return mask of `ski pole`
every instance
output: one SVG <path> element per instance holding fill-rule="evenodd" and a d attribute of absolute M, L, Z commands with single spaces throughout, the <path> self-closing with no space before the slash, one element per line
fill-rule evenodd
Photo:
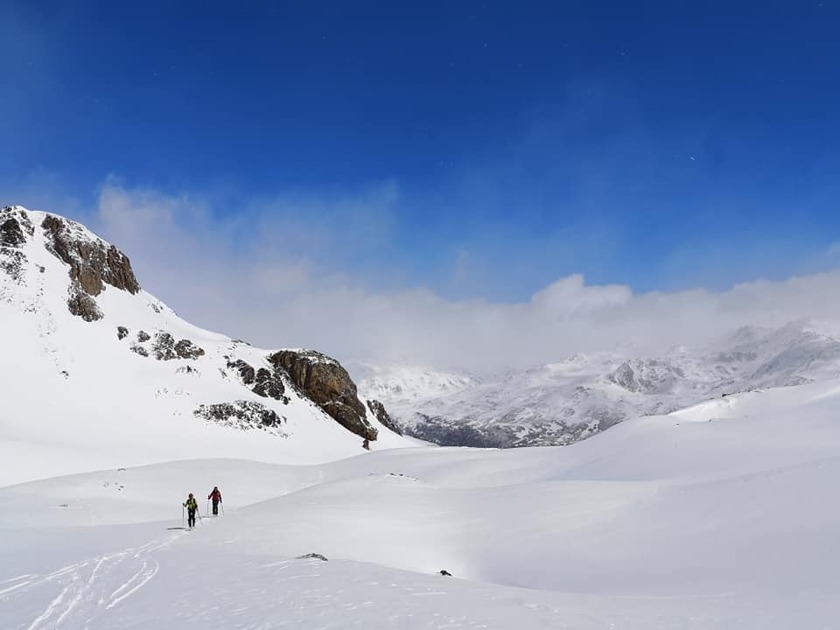
<path fill-rule="evenodd" d="M 224 507 L 223 502 L 220 501 L 219 504 L 221 508 L 222 515 L 224 516 Z"/>
<path fill-rule="evenodd" d="M 182 528 L 185 527 L 185 509 L 182 503 Z"/>
<path fill-rule="evenodd" d="M 209 498 L 207 502 L 206 513 L 210 514 L 209 513 L 210 511 L 210 503 Z"/>

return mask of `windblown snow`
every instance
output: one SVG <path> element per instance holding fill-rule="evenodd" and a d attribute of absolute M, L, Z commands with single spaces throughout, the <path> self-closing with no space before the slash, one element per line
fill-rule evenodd
<path fill-rule="evenodd" d="M 108 287 L 96 299 L 104 317 L 90 323 L 66 311 L 67 267 L 34 245 L 16 274 L 1 274 L 3 407 L 0 422 L 0 629 L 200 628 L 619 629 L 838 628 L 835 599 L 840 583 L 840 548 L 835 542 L 840 520 L 834 480 L 840 472 L 840 382 L 832 374 L 832 353 L 810 364 L 811 383 L 764 382 L 752 391 L 694 392 L 699 399 L 671 413 L 631 418 L 573 445 L 505 450 L 433 447 L 392 434 L 383 427 L 372 451 L 290 387 L 287 402 L 250 394 L 227 365 L 238 358 L 256 366 L 266 352 L 189 325 L 143 290 L 134 295 Z M 268 405 L 285 419 L 274 427 L 229 426 L 195 416 L 194 406 L 239 398 Z M 158 360 L 131 350 L 131 343 L 147 348 L 160 330 L 205 350 L 199 357 Z M 464 391 L 473 386 L 467 377 L 418 376 L 418 387 Z M 183 502 L 190 491 L 198 497 L 200 518 L 194 530 L 184 529 Z M 589 357 L 555 367 L 565 378 L 588 372 Z M 224 499 L 219 517 L 210 516 L 207 495 L 218 484 Z M 631 363 L 636 382 L 657 380 Z M 750 379 L 766 364 L 759 355 L 742 360 L 755 363 Z M 688 380 L 677 378 L 665 388 L 671 393 Z"/>

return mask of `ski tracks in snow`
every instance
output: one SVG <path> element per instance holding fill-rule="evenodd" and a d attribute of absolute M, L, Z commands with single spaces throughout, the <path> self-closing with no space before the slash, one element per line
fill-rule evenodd
<path fill-rule="evenodd" d="M 18 576 L 0 582 L 0 608 L 22 610 L 42 609 L 33 620 L 14 619 L 9 626 L 5 621 L 0 625 L 29 630 L 42 630 L 58 628 L 87 628 L 104 611 L 112 609 L 144 587 L 159 572 L 159 565 L 154 556 L 155 552 L 169 545 L 183 534 L 179 533 L 162 540 L 156 540 L 141 546 L 84 560 L 43 575 L 31 574 Z M 27 604 L 32 601 L 41 603 L 32 607 Z M 51 598 L 47 606 L 43 608 L 43 602 Z"/>

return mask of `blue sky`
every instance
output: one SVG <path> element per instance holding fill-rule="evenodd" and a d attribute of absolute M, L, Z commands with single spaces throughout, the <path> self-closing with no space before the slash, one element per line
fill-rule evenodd
<path fill-rule="evenodd" d="M 448 300 L 523 301 L 558 279 L 581 272 L 590 284 L 626 284 L 635 291 L 727 288 L 743 280 L 783 278 L 835 268 L 840 260 L 840 37 L 840 5 L 834 0 L 795 2 L 281 2 L 6 2 L 1 6 L 0 191 L 6 199 L 84 219 L 115 181 L 123 190 L 193 201 L 202 207 L 200 230 L 225 229 L 234 259 L 258 243 L 318 261 L 324 273 L 347 274 L 372 292 L 425 288 Z M 298 226 L 265 242 L 248 233 L 258 225 Z M 306 224 L 334 234 L 282 241 Z"/>

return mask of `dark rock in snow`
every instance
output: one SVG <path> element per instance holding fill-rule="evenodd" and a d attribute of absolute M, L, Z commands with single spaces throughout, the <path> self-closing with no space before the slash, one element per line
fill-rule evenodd
<path fill-rule="evenodd" d="M 19 221 L 16 217 L 8 217 L 0 223 L 0 246 L 11 247 L 19 247 L 27 241 Z"/>
<path fill-rule="evenodd" d="M 88 294 L 80 290 L 77 286 L 73 286 L 67 302 L 68 308 L 71 314 L 81 317 L 84 321 L 91 322 L 101 319 L 104 315 L 93 298 Z"/>
<path fill-rule="evenodd" d="M 252 391 L 262 397 L 272 398 L 276 400 L 281 400 L 288 403 L 288 399 L 284 396 L 285 390 L 280 370 L 275 367 L 273 371 L 261 367 L 256 373 L 254 386 Z"/>
<path fill-rule="evenodd" d="M 117 330 L 118 340 L 122 340 L 128 336 L 129 332 L 127 328 L 123 326 L 119 326 L 118 325 Z"/>
<path fill-rule="evenodd" d="M 0 214 L 0 270 L 4 271 L 18 284 L 24 284 L 24 271 L 28 258 L 19 248 L 26 243 L 27 236 L 33 236 L 34 228 L 26 213 L 13 207 L 5 207 Z"/>
<path fill-rule="evenodd" d="M 228 361 L 227 366 L 236 371 L 243 384 L 256 394 L 262 397 L 278 400 L 288 404 L 289 400 L 285 393 L 285 387 L 283 380 L 284 370 L 275 366 L 272 371 L 264 367 L 256 370 L 248 363 L 240 359 L 235 361 Z"/>
<path fill-rule="evenodd" d="M 232 369 L 236 370 L 241 380 L 244 385 L 252 385 L 255 380 L 255 369 L 249 364 L 243 360 L 240 359 L 233 362 L 228 361 L 227 366 Z"/>
<path fill-rule="evenodd" d="M 278 432 L 285 419 L 279 416 L 276 412 L 262 404 L 254 401 L 237 400 L 237 401 L 205 405 L 200 405 L 194 412 L 195 416 L 225 425 L 247 430 L 252 428 L 271 429 Z"/>
<path fill-rule="evenodd" d="M 317 559 L 323 561 L 329 561 L 326 557 L 321 554 L 317 553 L 309 553 L 298 557 L 295 559 Z"/>
<path fill-rule="evenodd" d="M 0 269 L 10 276 L 17 284 L 24 284 L 24 273 L 25 265 L 28 260 L 24 252 L 16 249 L 5 247 L 0 247 Z"/>
<path fill-rule="evenodd" d="M 155 336 L 152 348 L 154 357 L 159 360 L 171 360 L 177 358 L 177 355 L 174 349 L 175 341 L 171 334 L 167 332 L 158 332 Z"/>
<path fill-rule="evenodd" d="M 206 353 L 203 349 L 195 345 L 192 341 L 185 339 L 176 342 L 171 334 L 164 331 L 160 331 L 155 336 L 152 348 L 154 357 L 159 360 L 189 359 L 194 360 Z"/>
<path fill-rule="evenodd" d="M 182 339 L 177 342 L 174 347 L 174 350 L 178 357 L 184 359 L 190 359 L 194 360 L 205 354 L 204 350 L 196 345 L 191 341 L 187 339 Z"/>

